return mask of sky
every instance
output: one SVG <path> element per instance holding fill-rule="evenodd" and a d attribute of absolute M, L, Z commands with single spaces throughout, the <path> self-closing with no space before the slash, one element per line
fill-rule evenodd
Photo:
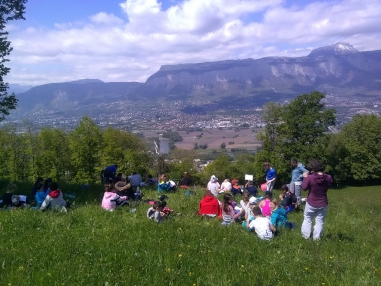
<path fill-rule="evenodd" d="M 282 56 L 291 57 L 308 55 L 312 49 L 340 42 L 349 43 L 360 51 L 381 50 L 381 0 L 340 0 L 334 1 L 290 0 L 114 0 L 30 0 L 26 6 L 25 20 L 11 21 L 6 28 L 13 50 L 7 64 L 11 69 L 5 80 L 11 84 L 32 85 L 70 81 L 89 78 L 102 80 L 106 82 L 124 82 L 133 81 L 144 82 L 164 65 L 218 61 L 231 59 L 260 58 L 268 56 Z"/>

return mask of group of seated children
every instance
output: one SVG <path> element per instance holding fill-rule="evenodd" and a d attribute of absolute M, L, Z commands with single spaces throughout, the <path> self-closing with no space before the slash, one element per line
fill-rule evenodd
<path fill-rule="evenodd" d="M 241 187 L 238 180 L 233 178 L 230 183 L 230 179 L 225 179 L 220 186 L 218 179 L 215 175 L 212 175 L 207 185 L 207 190 L 208 188 L 215 197 L 216 197 L 220 194 L 226 193 L 230 193 L 234 196 L 238 195 L 242 195 L 245 189 L 248 193 L 249 191 L 250 196 L 257 196 L 258 192 L 258 191 L 253 182 L 248 180 L 242 189 Z"/>
<path fill-rule="evenodd" d="M 163 195 L 159 197 L 159 201 L 150 201 L 149 204 L 153 205 L 147 211 L 146 215 L 148 219 L 153 220 L 156 222 L 160 223 L 172 213 L 173 213 L 173 210 L 168 207 L 166 201 L 165 202 L 166 197 L 167 196 Z"/>
<path fill-rule="evenodd" d="M 236 207 L 236 202 L 234 202 L 233 197 L 230 193 L 225 193 L 223 197 L 223 201 L 220 203 L 210 190 L 207 190 L 203 198 L 200 202 L 199 214 L 204 216 L 213 217 L 218 217 L 222 219 L 222 225 L 229 225 L 235 222 L 242 222 L 242 224 L 247 230 L 255 231 L 259 238 L 267 240 L 273 238 L 273 234 L 282 228 L 294 228 L 295 224 L 288 221 L 288 213 L 295 208 L 296 199 L 295 195 L 291 193 L 286 185 L 282 187 L 282 194 L 280 195 L 281 203 L 278 203 L 278 200 L 272 198 L 272 192 L 266 191 L 264 198 L 251 196 L 248 191 L 244 191 L 240 203 L 240 207 Z"/>
<path fill-rule="evenodd" d="M 108 211 L 112 211 L 116 209 L 115 208 L 124 206 L 129 204 L 130 201 L 134 200 L 140 200 L 143 195 L 141 191 L 139 186 L 132 186 L 130 182 L 128 177 L 124 177 L 120 172 L 115 178 L 113 182 L 111 179 L 108 183 L 104 184 L 104 193 L 102 201 L 102 208 Z"/>
<path fill-rule="evenodd" d="M 64 199 L 62 192 L 58 188 L 58 184 L 50 179 L 45 180 L 44 184 L 42 178 L 38 178 L 32 189 L 32 196 L 33 194 L 37 204 L 33 209 L 39 209 L 43 211 L 49 209 L 53 209 L 57 210 L 66 211 L 67 203 Z M 30 204 L 26 196 L 22 195 L 15 195 L 14 193 L 18 187 L 15 184 L 11 183 L 7 187 L 7 192 L 2 195 L 2 205 L 9 208 L 20 207 L 29 207 Z"/>

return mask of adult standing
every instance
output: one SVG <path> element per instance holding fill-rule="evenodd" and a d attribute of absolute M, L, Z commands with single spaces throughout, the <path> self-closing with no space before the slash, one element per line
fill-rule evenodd
<path fill-rule="evenodd" d="M 302 235 L 305 239 L 309 239 L 311 234 L 312 224 L 312 220 L 315 216 L 315 223 L 313 233 L 313 240 L 318 240 L 321 236 L 323 231 L 327 208 L 328 208 L 328 200 L 327 193 L 328 189 L 332 184 L 332 177 L 324 172 L 326 166 L 319 160 L 312 160 L 307 167 L 311 170 L 311 174 L 305 174 L 304 179 L 302 185 L 302 190 L 308 190 L 308 194 L 307 198 L 306 205 L 304 212 L 304 220 L 301 229 Z"/>
<path fill-rule="evenodd" d="M 275 184 L 276 178 L 276 170 L 271 166 L 269 162 L 265 162 L 264 161 L 263 166 L 266 172 L 266 183 L 267 191 L 272 192 L 273 189 Z"/>
<path fill-rule="evenodd" d="M 302 194 L 301 196 L 303 176 L 304 177 L 308 174 L 308 170 L 306 169 L 302 163 L 298 162 L 298 160 L 294 158 L 291 159 L 292 174 L 291 178 L 290 189 L 291 193 L 295 194 L 299 206 L 301 203 Z"/>
<path fill-rule="evenodd" d="M 115 182 L 115 178 L 117 173 L 118 165 L 110 165 L 104 169 L 103 175 L 103 179 L 104 179 L 103 183 L 106 184 L 110 183 L 111 180 L 114 184 Z"/>

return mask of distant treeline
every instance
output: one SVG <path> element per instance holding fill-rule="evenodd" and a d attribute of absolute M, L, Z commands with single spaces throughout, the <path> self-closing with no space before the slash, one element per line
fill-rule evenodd
<path fill-rule="evenodd" d="M 288 104 L 269 103 L 264 106 L 263 119 L 267 126 L 257 135 L 263 146 L 257 154 L 242 153 L 234 162 L 224 151 L 215 160 L 200 171 L 194 160 L 201 157 L 196 150 L 173 149 L 167 158 L 159 158 L 148 150 L 146 140 L 131 133 L 111 128 L 102 131 L 90 118 L 84 117 L 76 129 L 69 132 L 58 129 L 45 128 L 38 132 L 33 130 L 33 124 L 25 124 L 25 132 L 19 133 L 13 125 L 6 125 L 0 129 L 0 180 L 33 182 L 37 176 L 50 177 L 58 181 L 80 183 L 92 183 L 99 180 L 100 171 L 106 166 L 116 163 L 123 174 L 130 174 L 135 171 L 140 173 L 143 177 L 149 174 L 155 175 L 159 172 L 166 172 L 173 180 L 179 180 L 185 170 L 189 172 L 197 184 L 205 185 L 212 174 L 220 178 L 239 178 L 243 184 L 244 174 L 253 174 L 258 184 L 264 181 L 263 162 L 268 161 L 277 171 L 277 185 L 290 182 L 290 159 L 295 158 L 306 165 L 312 158 L 318 158 L 326 164 L 326 171 L 332 175 L 336 183 L 342 185 L 365 184 L 381 184 L 381 117 L 374 115 L 356 115 L 351 122 L 346 124 L 338 134 L 326 133 L 328 126 L 335 125 L 336 113 L 334 109 L 326 109 L 324 103 L 324 95 L 319 92 L 314 92 L 299 96 Z M 167 131 L 162 135 L 170 139 L 172 143 L 181 141 L 182 137 L 177 132 Z"/>

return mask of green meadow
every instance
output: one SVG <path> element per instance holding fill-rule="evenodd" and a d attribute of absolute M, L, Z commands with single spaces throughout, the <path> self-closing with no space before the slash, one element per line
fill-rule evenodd
<path fill-rule="evenodd" d="M 102 186 L 95 186 L 84 190 L 74 185 L 61 185 L 64 193 L 76 194 L 74 205 L 67 213 L 43 212 L 30 209 L 0 210 L 0 285 L 210 285 L 381 285 L 381 187 L 353 187 L 329 190 L 329 205 L 323 238 L 319 241 L 305 240 L 301 237 L 300 228 L 303 217 L 303 212 L 290 213 L 289 220 L 298 223 L 295 230 L 283 230 L 273 241 L 262 241 L 239 225 L 222 226 L 218 219 L 201 219 L 197 214 L 199 201 L 203 194 L 203 189 L 197 187 L 195 196 L 187 196 L 181 190 L 174 194 L 169 194 L 168 204 L 176 213 L 162 224 L 155 223 L 145 218 L 149 204 L 141 203 L 136 206 L 136 212 L 131 212 L 128 207 L 111 212 L 104 211 L 100 206 Z M 156 199 L 158 195 L 156 191 L 146 189 L 144 199 Z M 31 185 L 19 185 L 18 193 L 29 194 Z"/>

